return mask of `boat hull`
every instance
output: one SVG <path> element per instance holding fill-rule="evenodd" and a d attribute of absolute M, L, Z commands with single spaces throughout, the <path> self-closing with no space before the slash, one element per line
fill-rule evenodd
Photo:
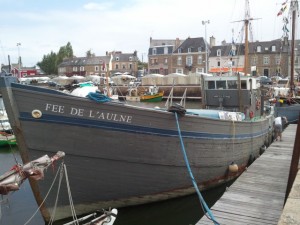
<path fill-rule="evenodd" d="M 55 91 L 37 87 L 13 84 L 11 88 L 1 79 L 1 89 L 12 127 L 17 134 L 17 141 L 25 142 L 21 149 L 22 159 L 33 159 L 46 154 L 52 154 L 60 150 L 66 153 L 65 160 L 74 203 L 77 214 L 82 214 L 105 207 L 120 207 L 151 202 L 194 193 L 182 152 L 176 121 L 174 113 L 153 109 L 142 108 L 114 102 L 100 103 L 88 99 L 68 95 Z M 231 180 L 243 172 L 248 163 L 259 156 L 261 146 L 269 143 L 270 139 L 273 117 L 265 117 L 260 120 L 243 122 L 222 120 L 202 117 L 194 115 L 179 116 L 179 124 L 186 152 L 195 178 L 201 189 L 207 189 Z M 71 216 L 69 208 L 69 201 L 66 190 L 62 190 L 57 208 L 56 220 Z M 44 180 L 38 183 L 38 193 L 44 197 L 49 190 L 55 174 L 48 170 Z M 53 190 L 45 202 L 50 212 L 57 192 Z M 239 172 L 231 173 L 227 168 L 234 161 L 239 167 Z M 43 212 L 45 221 L 50 220 Z"/>
<path fill-rule="evenodd" d="M 140 101 L 143 102 L 158 102 L 162 101 L 162 100 L 164 93 L 165 92 L 161 92 L 156 94 L 150 95 L 144 95 L 140 96 Z"/>
<path fill-rule="evenodd" d="M 278 102 L 275 108 L 275 113 L 277 116 L 286 117 L 289 123 L 297 123 L 299 118 L 300 110 L 300 104 L 290 104 L 292 105 L 284 104 L 280 104 Z"/>

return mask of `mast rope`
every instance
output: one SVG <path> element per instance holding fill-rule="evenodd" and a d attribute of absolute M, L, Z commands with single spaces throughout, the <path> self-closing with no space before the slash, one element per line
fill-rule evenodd
<path fill-rule="evenodd" d="M 174 112 L 176 120 L 177 128 L 180 141 L 181 145 L 181 150 L 183 154 L 186 165 L 191 179 L 195 189 L 198 195 L 202 209 L 207 218 L 212 221 L 216 225 L 220 225 L 215 219 L 213 214 L 207 205 L 198 188 L 197 183 L 193 175 L 186 152 L 181 134 L 181 132 L 179 124 L 177 112 Z"/>
<path fill-rule="evenodd" d="M 34 213 L 28 220 L 24 225 L 30 224 L 29 223 L 38 212 L 43 204 L 44 204 L 48 196 L 51 191 L 56 180 L 59 172 L 60 172 L 61 168 L 62 168 L 63 162 L 62 162 L 58 170 L 57 171 L 57 172 L 48 191 L 44 199 L 40 205 Z"/>

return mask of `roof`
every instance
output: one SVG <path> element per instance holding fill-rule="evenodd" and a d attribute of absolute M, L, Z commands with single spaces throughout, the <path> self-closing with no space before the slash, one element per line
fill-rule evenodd
<path fill-rule="evenodd" d="M 94 65 L 98 65 L 103 63 L 104 61 L 106 65 L 110 60 L 110 56 L 97 56 L 95 57 L 78 57 L 70 59 L 65 59 L 60 65 L 59 63 L 59 67 L 70 66 L 77 66 Z"/>
<path fill-rule="evenodd" d="M 221 56 L 229 56 L 233 46 L 232 44 L 227 44 L 225 45 L 213 46 L 210 50 L 209 58 L 210 57 L 217 57 L 218 55 L 218 50 L 221 50 Z M 244 55 L 244 45 L 242 44 L 234 44 L 236 50 L 235 51 L 235 55 Z"/>
<path fill-rule="evenodd" d="M 190 37 L 186 39 L 178 48 L 174 50 L 174 53 L 178 53 L 178 49 L 181 49 L 181 53 L 188 53 L 188 50 L 190 47 L 191 51 L 192 52 L 199 52 L 199 47 L 205 50 L 206 46 L 205 41 L 202 37 L 194 38 L 190 38 Z M 209 48 L 209 44 L 207 42 L 207 48 Z"/>

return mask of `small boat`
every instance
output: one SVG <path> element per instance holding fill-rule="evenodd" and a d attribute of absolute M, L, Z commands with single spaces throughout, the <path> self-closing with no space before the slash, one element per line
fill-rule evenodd
<path fill-rule="evenodd" d="M 17 143 L 15 135 L 1 131 L 0 132 L 0 147 L 5 146 L 11 146 L 9 145 L 13 146 L 18 144 Z"/>
<path fill-rule="evenodd" d="M 159 87 L 155 86 L 149 86 L 148 91 L 142 94 L 141 93 L 140 100 L 142 102 L 158 102 L 162 101 L 162 100 L 164 93 L 165 92 L 161 91 L 159 93 Z"/>

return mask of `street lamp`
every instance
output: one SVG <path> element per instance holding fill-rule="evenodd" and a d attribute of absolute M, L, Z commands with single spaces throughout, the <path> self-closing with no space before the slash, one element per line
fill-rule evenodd
<path fill-rule="evenodd" d="M 206 39 L 207 41 L 207 28 L 206 24 L 208 24 L 211 22 L 208 20 L 206 21 L 202 21 L 202 25 L 206 26 L 205 27 L 205 44 L 206 58 L 205 63 L 206 61 L 206 71 L 204 72 L 208 73 L 208 54 L 207 43 Z"/>
<path fill-rule="evenodd" d="M 20 49 L 21 43 L 17 43 L 18 51 L 18 68 L 19 66 L 18 71 L 18 75 L 20 78 L 20 68 L 21 70 L 20 66 L 21 68 L 20 62 L 21 64 L 20 55 Z"/>

